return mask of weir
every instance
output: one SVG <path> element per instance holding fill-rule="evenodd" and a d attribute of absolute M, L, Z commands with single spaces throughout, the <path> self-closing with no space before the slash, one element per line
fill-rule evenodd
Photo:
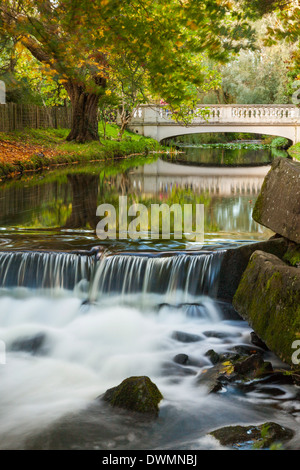
<path fill-rule="evenodd" d="M 145 293 L 154 293 L 166 295 L 173 295 L 178 291 L 187 295 L 206 295 L 214 297 L 217 291 L 220 266 L 224 251 L 200 252 L 190 254 L 182 253 L 167 253 L 156 256 L 150 253 L 146 254 L 135 255 L 128 253 L 112 255 L 93 256 L 53 252 L 0 252 L 0 286 L 4 288 L 17 287 L 58 289 L 59 288 L 72 290 L 80 281 L 87 280 L 90 284 L 89 298 L 95 301 L 99 295 L 113 293 L 122 294 Z"/>
<path fill-rule="evenodd" d="M 194 295 L 208 295 L 212 297 L 216 295 L 218 284 L 218 278 L 223 251 L 195 255 L 183 254 L 171 256 L 158 257 L 118 255 L 102 259 L 98 266 L 92 283 L 91 294 L 92 299 L 96 298 L 99 293 L 120 293 L 124 294 L 133 293 L 152 293 L 163 294 L 167 296 L 174 296 L 176 292 L 181 291 L 185 296 Z"/>
<path fill-rule="evenodd" d="M 7 287 L 47 288 L 58 288 L 73 289 L 76 284 L 82 279 L 90 279 L 91 274 L 94 263 L 94 258 L 86 255 L 80 256 L 73 254 L 58 253 L 24 252 L 4 252 L 0 254 L 0 287 Z"/>

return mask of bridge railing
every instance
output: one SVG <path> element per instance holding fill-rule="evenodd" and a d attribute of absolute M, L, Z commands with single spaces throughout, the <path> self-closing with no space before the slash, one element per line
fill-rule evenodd
<path fill-rule="evenodd" d="M 293 105 L 200 105 L 193 111 L 191 124 L 220 123 L 238 123 L 242 122 L 253 123 L 297 123 L 300 119 L 300 109 Z M 135 112 L 130 125 L 157 125 L 161 124 L 174 123 L 174 119 L 171 118 L 171 113 L 167 105 L 159 106 L 141 105 Z M 205 117 L 199 113 L 205 111 Z"/>

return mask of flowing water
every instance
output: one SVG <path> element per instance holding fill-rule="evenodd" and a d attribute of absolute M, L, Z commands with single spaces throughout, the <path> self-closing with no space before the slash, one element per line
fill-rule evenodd
<path fill-rule="evenodd" d="M 134 164 L 124 168 L 87 168 L 74 171 L 66 170 L 4 183 L 0 191 L 2 246 L 0 254 L 0 449 L 179 449 L 217 449 L 222 448 L 206 433 L 218 427 L 231 424 L 253 424 L 274 421 L 297 430 L 300 409 L 297 388 L 289 383 L 261 381 L 240 386 L 227 385 L 217 394 L 208 394 L 206 387 L 197 383 L 198 376 L 212 365 L 206 353 L 211 349 L 219 353 L 232 351 L 236 346 L 250 347 L 251 328 L 234 311 L 231 305 L 217 298 L 220 268 L 225 250 L 268 238 L 270 233 L 252 221 L 251 212 L 268 166 L 254 171 L 228 173 L 226 167 L 220 174 L 213 168 L 201 171 L 155 159 L 147 165 Z M 204 202 L 206 212 L 205 241 L 202 250 L 187 251 L 179 241 L 119 240 L 100 243 L 95 234 L 97 203 L 116 201 L 119 194 L 126 194 L 139 201 L 174 201 L 177 197 Z M 124 379 L 134 375 L 147 375 L 157 385 L 163 395 L 158 419 L 152 421 L 110 408 L 98 398 L 109 388 L 116 386 Z M 274 366 L 283 367 L 279 360 L 270 353 L 264 353 Z M 298 443 L 296 437 L 290 444 L 295 449 Z"/>

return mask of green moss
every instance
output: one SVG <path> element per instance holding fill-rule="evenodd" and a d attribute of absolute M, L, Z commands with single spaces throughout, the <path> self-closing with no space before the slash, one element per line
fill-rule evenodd
<path fill-rule="evenodd" d="M 284 442 L 289 440 L 294 436 L 294 432 L 290 429 L 273 422 L 269 422 L 256 426 L 250 425 L 252 426 L 227 426 L 211 432 L 209 433 L 219 441 L 221 445 L 227 446 L 231 446 L 235 448 L 241 448 L 241 445 L 250 449 L 265 449 L 275 445 L 279 446 L 280 441 Z"/>
<path fill-rule="evenodd" d="M 256 222 L 260 222 L 263 212 L 263 203 L 264 199 L 263 196 L 263 192 L 265 188 L 267 183 L 266 178 L 265 178 L 262 185 L 261 190 L 256 201 L 253 211 L 252 217 Z"/>
<path fill-rule="evenodd" d="M 300 245 L 294 245 L 293 247 L 289 247 L 283 258 L 286 262 L 287 262 L 292 266 L 296 266 L 300 265 Z"/>
<path fill-rule="evenodd" d="M 251 326 L 258 335 L 275 354 L 285 362 L 293 366 L 291 357 L 293 352 L 292 345 L 300 331 L 300 296 L 299 287 L 300 277 L 293 273 L 299 271 L 295 268 L 289 268 L 295 270 L 289 273 L 283 265 L 280 267 L 270 265 L 266 267 L 262 262 L 262 257 L 259 261 L 255 252 L 252 257 L 238 287 L 233 300 L 234 307 Z"/>
<path fill-rule="evenodd" d="M 272 286 L 273 282 L 277 279 L 279 281 L 283 280 L 282 279 L 282 277 L 281 273 L 277 272 L 275 272 L 271 277 L 271 278 L 267 280 L 266 286 L 266 290 L 267 289 L 269 290 Z"/>

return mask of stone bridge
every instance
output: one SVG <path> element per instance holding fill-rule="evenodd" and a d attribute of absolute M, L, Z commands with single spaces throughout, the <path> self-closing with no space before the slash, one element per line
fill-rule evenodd
<path fill-rule="evenodd" d="M 135 112 L 129 126 L 130 130 L 136 133 L 153 138 L 160 142 L 164 139 L 187 134 L 206 133 L 230 133 L 235 132 L 268 135 L 284 137 L 288 139 L 294 144 L 300 142 L 300 109 L 293 105 L 202 105 L 197 107 L 194 112 L 194 117 L 191 122 L 187 125 L 175 121 L 171 116 L 168 106 L 148 105 L 141 105 Z M 207 110 L 207 114 L 205 118 L 199 115 L 200 110 Z"/>

